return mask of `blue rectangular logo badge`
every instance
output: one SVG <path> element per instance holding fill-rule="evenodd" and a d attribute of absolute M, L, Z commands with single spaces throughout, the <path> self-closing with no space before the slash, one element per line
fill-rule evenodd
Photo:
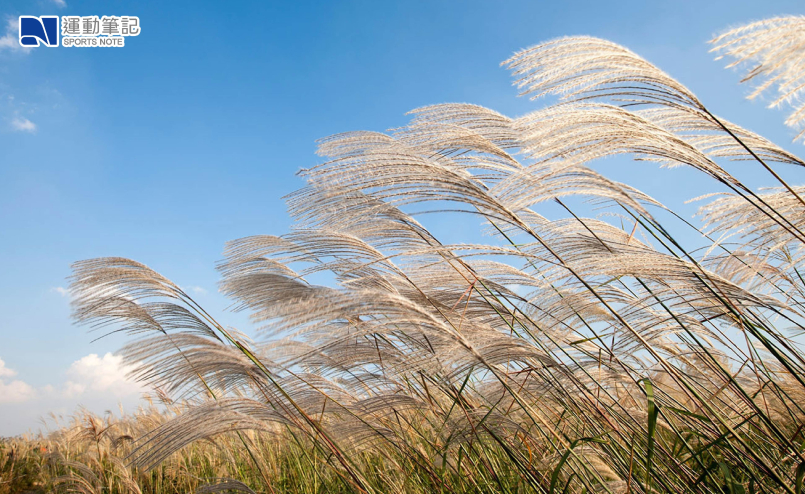
<path fill-rule="evenodd" d="M 40 46 L 40 42 L 46 46 L 51 47 L 59 47 L 59 16 L 19 16 L 19 44 L 25 47 L 29 47 Z"/>

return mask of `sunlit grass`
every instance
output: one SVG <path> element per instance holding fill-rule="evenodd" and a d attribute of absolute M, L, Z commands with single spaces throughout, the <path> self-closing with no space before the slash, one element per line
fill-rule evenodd
<path fill-rule="evenodd" d="M 0 493 L 35 488 L 94 492 L 209 492 L 226 489 L 263 492 L 635 492 L 801 492 L 805 470 L 805 355 L 801 346 L 805 309 L 802 248 L 805 241 L 804 188 L 785 183 L 773 166 L 804 166 L 800 158 L 750 131 L 716 116 L 688 88 L 629 50 L 598 38 L 562 38 L 516 53 L 507 63 L 524 95 L 560 97 L 560 102 L 515 119 L 468 103 L 439 105 L 414 110 L 411 124 L 388 134 L 354 131 L 320 141 L 324 163 L 301 173 L 308 185 L 287 198 L 295 225 L 287 236 L 254 236 L 228 243 L 221 266 L 223 291 L 263 329 L 255 341 L 224 326 L 172 281 L 130 259 L 102 258 L 75 263 L 71 286 L 75 320 L 101 332 L 124 331 L 133 341 L 121 351 L 139 379 L 154 386 L 162 406 L 119 418 L 78 415 L 72 424 L 43 437 L 3 442 Z M 587 165 L 613 155 L 696 169 L 718 195 L 701 209 L 702 231 L 641 191 L 602 176 Z M 489 236 L 470 235 L 463 244 L 444 244 L 407 209 L 437 209 L 442 218 L 468 216 L 479 219 Z M 752 162 L 777 189 L 756 192 L 729 173 L 733 160 Z M 742 59 L 752 50 L 729 50 L 739 30 L 717 41 L 726 53 Z M 758 63 L 780 64 L 766 36 L 755 36 L 766 45 Z M 787 52 L 792 64 L 768 70 L 794 70 L 804 58 L 802 50 Z M 686 248 L 680 230 L 702 239 L 706 248 Z M 538 212 L 548 202 L 564 215 L 551 221 Z M 596 203 L 596 218 L 576 205 L 579 198 Z M 802 25 L 797 19 L 752 27 Z M 309 280 L 332 279 L 326 287 Z"/>

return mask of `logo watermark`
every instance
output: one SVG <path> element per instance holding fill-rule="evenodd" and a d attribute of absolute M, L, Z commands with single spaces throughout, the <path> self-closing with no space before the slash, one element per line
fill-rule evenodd
<path fill-rule="evenodd" d="M 59 34 L 61 34 L 61 47 L 124 47 L 126 38 L 132 36 L 138 36 L 141 31 L 139 16 L 61 16 L 61 22 L 58 16 L 19 16 L 19 41 L 21 46 L 30 47 L 43 45 L 50 47 L 59 47 Z"/>
<path fill-rule="evenodd" d="M 19 16 L 19 39 L 20 45 L 27 47 L 40 46 L 40 44 L 50 47 L 55 47 L 59 46 L 59 35 L 58 30 L 59 16 L 42 16 L 38 17 L 32 16 Z"/>

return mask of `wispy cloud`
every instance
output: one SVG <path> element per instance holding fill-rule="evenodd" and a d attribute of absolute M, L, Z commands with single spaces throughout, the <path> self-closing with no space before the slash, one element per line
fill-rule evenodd
<path fill-rule="evenodd" d="M 202 287 L 198 286 L 193 286 L 189 287 L 194 293 L 203 295 L 208 293 L 207 290 Z"/>
<path fill-rule="evenodd" d="M 57 293 L 63 297 L 70 297 L 70 291 L 67 289 L 63 287 L 59 286 L 60 287 L 55 287 L 51 288 L 51 292 Z"/>
<path fill-rule="evenodd" d="M 14 130 L 24 132 L 35 133 L 37 129 L 36 124 L 26 118 L 22 117 L 15 117 L 11 123 Z"/>
<path fill-rule="evenodd" d="M 67 5 L 65 0 L 51 0 L 53 4 L 55 4 L 57 7 L 62 8 L 66 7 Z"/>
<path fill-rule="evenodd" d="M 0 51 L 7 51 L 21 53 L 29 53 L 32 47 L 25 47 L 19 44 L 19 22 L 18 18 L 8 16 L 6 20 L 6 32 L 0 39 Z"/>

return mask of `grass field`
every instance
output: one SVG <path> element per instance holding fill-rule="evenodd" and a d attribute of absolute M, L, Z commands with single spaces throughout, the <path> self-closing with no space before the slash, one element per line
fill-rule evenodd
<path fill-rule="evenodd" d="M 46 436 L 9 439 L 0 443 L 0 493 L 45 490 L 97 493 L 252 492 L 518 492 L 639 493 L 658 492 L 801 493 L 805 476 L 805 390 L 803 242 L 805 238 L 805 187 L 788 185 L 774 168 L 805 166 L 797 156 L 752 132 L 716 116 L 682 84 L 627 49 L 593 37 L 557 39 L 519 52 L 506 62 L 524 96 L 559 96 L 559 102 L 515 119 L 471 104 L 444 104 L 413 110 L 410 125 L 387 133 L 351 132 L 323 139 L 318 150 L 325 162 L 301 172 L 308 185 L 286 198 L 295 225 L 286 236 L 254 236 L 228 243 L 221 264 L 221 289 L 262 328 L 255 341 L 223 325 L 176 284 L 142 264 L 118 257 L 76 262 L 71 283 L 75 320 L 98 332 L 126 331 L 132 340 L 122 351 L 138 378 L 154 386 L 153 407 L 132 415 L 96 417 L 85 413 Z M 779 88 L 781 105 L 796 101 L 805 82 L 805 18 L 772 19 L 733 30 L 714 40 L 715 50 L 738 63 L 754 62 L 748 78 L 764 90 Z M 705 199 L 697 219 L 689 221 L 640 191 L 602 176 L 589 164 L 615 155 L 636 158 L 638 166 L 689 166 L 717 193 Z M 423 224 L 426 211 L 484 225 L 462 243 L 444 243 Z M 756 192 L 729 173 L 736 159 L 758 168 L 773 189 Z M 805 108 L 795 107 L 787 123 L 796 127 L 805 117 Z M 549 206 L 563 215 L 551 220 L 538 211 Z M 705 248 L 685 248 L 691 235 L 705 243 Z"/>

